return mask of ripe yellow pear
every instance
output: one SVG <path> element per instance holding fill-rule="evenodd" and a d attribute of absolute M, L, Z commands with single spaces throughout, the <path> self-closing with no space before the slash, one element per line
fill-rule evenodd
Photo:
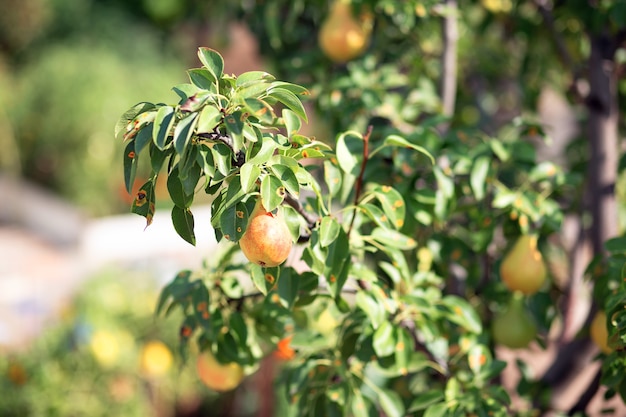
<path fill-rule="evenodd" d="M 318 36 L 318 40 L 320 47 L 326 56 L 336 62 L 342 63 L 357 57 L 365 51 L 369 42 L 371 21 L 371 15 L 363 15 L 362 22 L 357 21 L 354 17 L 352 13 L 350 2 L 345 0 L 337 0 L 332 6 L 329 15 L 323 23 Z"/>
<path fill-rule="evenodd" d="M 504 313 L 496 316 L 492 323 L 492 331 L 495 342 L 513 349 L 524 348 L 535 338 L 537 331 L 536 326 L 531 316 L 525 309 L 523 303 L 523 296 L 519 293 L 515 293 Z"/>
<path fill-rule="evenodd" d="M 590 328 L 590 337 L 603 353 L 608 354 L 612 352 L 612 348 L 608 344 L 609 334 L 606 325 L 607 318 L 606 313 L 602 311 L 598 311 L 594 317 L 591 323 Z"/>
<path fill-rule="evenodd" d="M 230 391 L 239 385 L 244 376 L 243 368 L 238 364 L 234 362 L 223 364 L 219 362 L 210 352 L 203 352 L 198 357 L 196 365 L 199 378 L 206 386 L 213 390 L 220 392 Z"/>
<path fill-rule="evenodd" d="M 500 266 L 500 275 L 505 285 L 512 291 L 518 291 L 528 295 L 536 293 L 544 283 L 546 279 L 546 268 L 541 254 L 537 248 L 537 241 L 538 237 L 535 235 L 521 235 L 514 245 L 504 258 Z"/>
<path fill-rule="evenodd" d="M 259 198 L 250 216 L 246 230 L 239 241 L 240 246 L 242 251 L 248 260 L 264 267 L 274 267 L 283 263 L 289 255 L 292 245 L 292 239 L 291 234 L 284 220 L 280 215 L 267 212 L 263 206 L 260 198 Z"/>

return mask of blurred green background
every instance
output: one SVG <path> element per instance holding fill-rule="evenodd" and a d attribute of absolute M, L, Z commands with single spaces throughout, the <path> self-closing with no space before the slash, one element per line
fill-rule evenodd
<path fill-rule="evenodd" d="M 121 144 L 113 140 L 113 127 L 120 114 L 140 100 L 171 101 L 173 94 L 168 87 L 186 81 L 185 69 L 194 65 L 196 45 L 209 43 L 206 18 L 209 2 L 177 0 L 91 0 L 85 1 L 63 0 L 0 0 L 0 129 L 0 172 L 21 176 L 45 186 L 76 204 L 91 216 L 128 211 L 128 200 L 123 191 L 120 166 Z M 212 13 L 221 7 L 211 6 Z"/>

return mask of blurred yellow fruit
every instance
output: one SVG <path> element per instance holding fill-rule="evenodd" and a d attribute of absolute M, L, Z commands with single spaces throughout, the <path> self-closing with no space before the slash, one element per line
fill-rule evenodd
<path fill-rule="evenodd" d="M 517 240 L 503 260 L 500 266 L 500 275 L 502 280 L 509 290 L 522 292 L 524 294 L 528 295 L 536 293 L 545 282 L 547 273 L 542 256 L 537 247 L 538 235 L 522 235 Z"/>
<path fill-rule="evenodd" d="M 333 4 L 328 16 L 322 25 L 319 34 L 318 39 L 320 47 L 327 57 L 336 62 L 345 62 L 357 57 L 365 51 L 369 42 L 371 20 L 371 16 L 364 15 L 360 22 L 356 20 L 352 14 L 351 6 L 349 1 L 339 0 Z"/>
<path fill-rule="evenodd" d="M 510 12 L 513 6 L 511 0 L 481 0 L 481 4 L 488 10 L 493 13 L 506 13 Z"/>
<path fill-rule="evenodd" d="M 608 343 L 609 334 L 606 325 L 607 317 L 604 311 L 598 311 L 594 317 L 591 323 L 590 328 L 590 337 L 603 353 L 610 354 L 612 350 Z"/>
<path fill-rule="evenodd" d="M 230 391 L 238 386 L 244 376 L 243 368 L 238 364 L 233 362 L 225 364 L 218 362 L 214 356 L 209 352 L 203 352 L 198 356 L 197 363 L 197 369 L 198 375 L 202 382 L 208 387 L 213 390 L 220 392 Z"/>
<path fill-rule="evenodd" d="M 159 340 L 153 340 L 144 345 L 141 352 L 140 367 L 142 372 L 149 376 L 160 376 L 166 373 L 171 367 L 173 363 L 173 355 L 167 346 Z"/>
<path fill-rule="evenodd" d="M 105 368 L 109 368 L 117 364 L 120 360 L 122 355 L 126 355 L 134 347 L 134 340 L 131 334 L 126 331 L 112 331 L 103 329 L 99 329 L 94 332 L 89 343 L 90 350 L 98 363 Z"/>

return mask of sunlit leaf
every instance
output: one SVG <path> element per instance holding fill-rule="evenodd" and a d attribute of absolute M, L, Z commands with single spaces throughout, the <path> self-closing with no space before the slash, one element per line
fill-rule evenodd
<path fill-rule="evenodd" d="M 197 133 L 210 133 L 214 131 L 217 126 L 221 123 L 223 115 L 217 107 L 210 105 L 206 105 L 201 111 L 199 115 L 196 129 Z"/>
<path fill-rule="evenodd" d="M 222 76 L 223 73 L 224 63 L 222 56 L 216 51 L 210 48 L 204 47 L 200 47 L 198 51 L 198 56 L 201 62 L 206 69 L 208 69 L 215 79 L 215 80 L 219 80 Z"/>
<path fill-rule="evenodd" d="M 417 151 L 423 154 L 429 158 L 432 164 L 436 163 L 435 162 L 434 158 L 430 152 L 425 148 L 421 146 L 414 144 L 410 142 L 406 139 L 400 136 L 394 134 L 387 136 L 383 142 L 384 146 L 391 146 L 409 148 Z"/>
<path fill-rule="evenodd" d="M 259 178 L 261 171 L 260 167 L 258 165 L 247 162 L 240 168 L 240 180 L 242 189 L 247 193 L 251 192 L 256 186 L 256 183 Z"/>
<path fill-rule="evenodd" d="M 303 105 L 299 98 L 292 92 L 282 87 L 275 87 L 268 90 L 268 97 L 270 97 L 285 105 L 289 109 L 306 122 L 308 121 L 307 115 Z"/>
<path fill-rule="evenodd" d="M 272 211 L 280 205 L 284 199 L 285 193 L 285 188 L 280 180 L 273 175 L 269 174 L 262 178 L 260 189 L 263 205 L 267 211 Z"/>
<path fill-rule="evenodd" d="M 484 198 L 486 185 L 486 180 L 490 165 L 491 161 L 490 157 L 483 156 L 475 160 L 470 174 L 470 183 L 473 193 L 477 200 L 481 200 Z"/>

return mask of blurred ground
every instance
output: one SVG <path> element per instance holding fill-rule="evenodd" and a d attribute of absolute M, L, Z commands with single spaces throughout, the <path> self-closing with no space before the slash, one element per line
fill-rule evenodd
<path fill-rule="evenodd" d="M 169 212 L 157 211 L 153 225 L 146 229 L 143 217 L 131 214 L 95 219 L 84 218 L 78 211 L 44 190 L 18 180 L 0 177 L 0 194 L 3 198 L 0 208 L 0 318 L 0 348 L 14 349 L 23 346 L 60 313 L 76 289 L 83 281 L 103 267 L 114 265 L 151 272 L 159 281 L 166 282 L 180 269 L 199 267 L 202 259 L 210 254 L 215 241 L 210 224 L 210 213 L 208 207 L 194 208 L 197 224 L 197 246 L 193 247 L 178 237 L 171 224 Z"/>

